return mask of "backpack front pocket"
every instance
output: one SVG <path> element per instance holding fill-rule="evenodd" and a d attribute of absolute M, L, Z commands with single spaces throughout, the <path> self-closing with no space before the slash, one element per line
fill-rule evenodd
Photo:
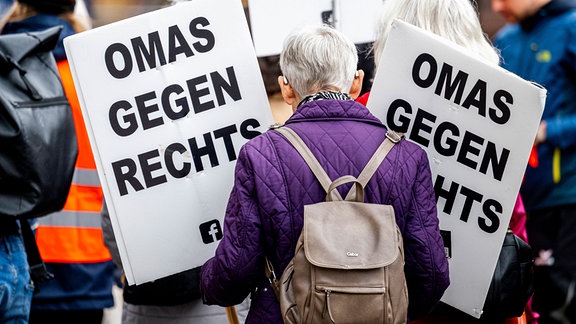
<path fill-rule="evenodd" d="M 356 286 L 352 287 L 338 286 L 318 286 L 315 288 L 311 316 L 307 323 L 358 323 L 358 318 L 366 319 L 366 323 L 383 323 L 386 316 L 386 309 L 389 309 L 385 305 L 387 302 L 385 287 L 360 287 Z"/>

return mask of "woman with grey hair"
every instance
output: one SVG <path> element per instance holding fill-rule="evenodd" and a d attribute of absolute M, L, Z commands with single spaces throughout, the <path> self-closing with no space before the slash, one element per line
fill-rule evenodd
<path fill-rule="evenodd" d="M 214 256 L 201 267 L 201 289 L 205 303 L 225 306 L 237 304 L 250 294 L 252 300 L 246 323 L 282 323 L 280 307 L 264 271 L 265 258 L 269 259 L 279 277 L 294 255 L 296 243 L 303 226 L 304 205 L 325 201 L 326 193 L 303 159 L 290 143 L 277 131 L 269 131 L 252 139 L 241 148 L 237 161 L 234 184 L 229 199 L 224 222 L 224 233 Z M 277 78 L 285 102 L 293 107 L 294 113 L 284 124 L 300 136 L 332 180 L 344 175 L 357 176 L 384 139 L 387 131 L 380 121 L 370 113 L 366 107 L 354 101 L 361 89 L 363 72 L 355 69 L 358 57 L 355 45 L 337 30 L 324 26 L 310 26 L 297 30 L 286 38 L 280 58 L 280 65 L 283 75 Z M 430 169 L 426 152 L 415 144 L 401 139 L 392 149 L 374 175 L 365 188 L 365 202 L 392 205 L 404 241 L 405 255 L 405 270 L 410 307 L 409 318 L 415 318 L 429 312 L 440 299 L 449 283 L 447 263 L 440 234 Z"/>

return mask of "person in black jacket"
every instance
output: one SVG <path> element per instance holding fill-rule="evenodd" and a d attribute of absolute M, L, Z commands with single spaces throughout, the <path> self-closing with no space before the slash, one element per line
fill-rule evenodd
<path fill-rule="evenodd" d="M 227 323 L 228 311 L 220 307 L 203 305 L 200 295 L 199 278 L 200 267 L 192 269 L 139 285 L 128 285 L 123 279 L 123 295 L 122 324 L 164 324 L 193 323 L 214 324 Z M 104 242 L 112 254 L 112 259 L 119 268 L 123 269 L 106 202 L 105 202 L 101 213 Z M 249 307 L 248 300 L 239 305 L 234 309 L 229 309 L 228 312 L 235 311 L 243 324 Z"/>

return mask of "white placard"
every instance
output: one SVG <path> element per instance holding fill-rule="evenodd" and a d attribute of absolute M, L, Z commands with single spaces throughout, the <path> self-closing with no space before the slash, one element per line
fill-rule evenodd
<path fill-rule="evenodd" d="M 280 54 L 284 38 L 293 30 L 304 25 L 325 23 L 332 24 L 346 35 L 356 44 L 366 43 L 374 41 L 377 23 L 382 5 L 382 0 L 296 0 L 249 0 L 249 11 L 251 30 L 255 48 L 258 56 L 268 56 Z"/>
<path fill-rule="evenodd" d="M 232 186 L 235 161 L 241 145 L 267 128 L 273 120 L 243 9 L 240 0 L 195 0 L 162 9 L 98 28 L 66 38 L 65 45 L 114 229 L 127 279 L 130 284 L 140 284 L 201 265 L 212 256 L 222 233 L 222 222 L 228 197 Z"/>
<path fill-rule="evenodd" d="M 472 56 L 462 48 L 432 34 L 400 21 L 395 21 L 377 71 L 368 103 L 369 109 L 389 127 L 405 133 L 407 138 L 423 147 L 428 153 L 436 192 L 440 229 L 445 232 L 446 250 L 449 256 L 451 284 L 441 300 L 475 317 L 479 318 L 513 209 L 544 106 L 546 91 L 497 66 L 492 65 Z"/>

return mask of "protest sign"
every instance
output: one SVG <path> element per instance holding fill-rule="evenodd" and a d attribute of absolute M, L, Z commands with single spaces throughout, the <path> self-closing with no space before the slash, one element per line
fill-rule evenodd
<path fill-rule="evenodd" d="M 273 120 L 241 2 L 233 0 L 196 0 L 179 4 L 104 26 L 66 38 L 65 45 L 112 222 L 127 279 L 130 284 L 140 284 L 201 265 L 212 256 L 222 234 L 222 221 L 233 180 L 234 165 L 241 145 L 266 130 Z"/>
<path fill-rule="evenodd" d="M 451 284 L 441 300 L 479 319 L 514 205 L 543 110 L 546 91 L 493 64 L 485 62 L 459 46 L 428 32 L 398 20 L 393 23 L 377 72 L 367 106 L 388 128 L 405 133 L 407 138 L 423 147 L 428 153 L 435 188 L 440 226 L 443 233 L 446 252 L 449 259 Z"/>
<path fill-rule="evenodd" d="M 251 29 L 255 49 L 258 56 L 267 56 L 278 55 L 281 51 L 283 41 L 292 30 L 305 25 L 326 23 L 335 27 L 346 35 L 356 44 L 374 42 L 377 23 L 382 5 L 382 0 L 317 0 L 313 1 L 299 0 L 250 0 L 248 5 Z M 334 24 L 336 18 L 338 24 Z"/>

